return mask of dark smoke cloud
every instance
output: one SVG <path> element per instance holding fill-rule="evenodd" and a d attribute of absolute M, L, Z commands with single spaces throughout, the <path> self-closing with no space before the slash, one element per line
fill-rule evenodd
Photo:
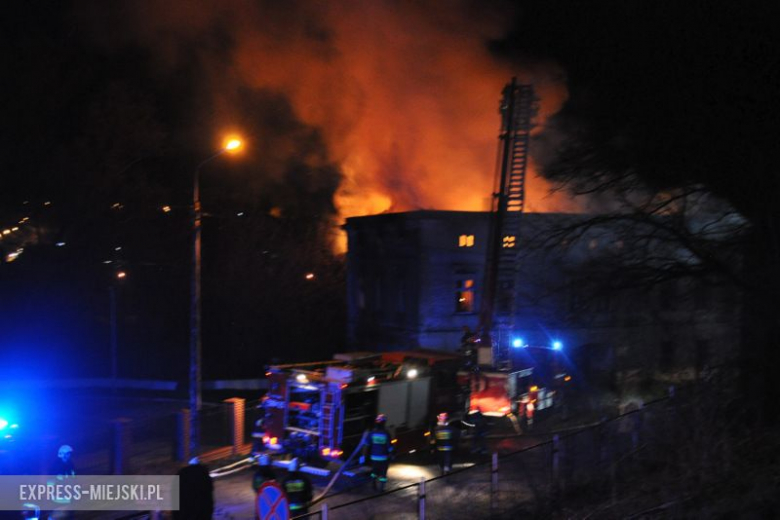
<path fill-rule="evenodd" d="M 150 55 L 158 74 L 173 87 L 191 90 L 195 102 L 191 121 L 199 132 L 216 136 L 224 129 L 249 131 L 254 146 L 272 154 L 263 156 L 263 174 L 276 179 L 284 178 L 285 157 L 301 151 L 291 144 L 271 149 L 260 141 L 286 129 L 247 121 L 243 114 L 247 93 L 275 93 L 290 103 L 290 123 L 315 129 L 323 149 L 311 156 L 312 182 L 333 187 L 336 209 L 341 216 L 419 208 L 483 210 L 491 189 L 499 119 L 496 109 L 502 86 L 514 75 L 535 83 L 541 96 L 541 121 L 558 110 L 567 96 L 560 71 L 546 64 L 533 64 L 518 70 L 490 55 L 486 42 L 502 37 L 515 14 L 506 2 L 477 3 L 465 1 L 427 2 L 395 1 L 347 2 L 183 1 L 147 0 L 81 5 L 92 38 L 111 51 L 132 47 Z M 529 207 L 536 210 L 557 209 L 555 199 L 545 198 L 549 186 L 534 174 L 529 183 Z M 250 128 L 235 128 L 238 120 Z"/>

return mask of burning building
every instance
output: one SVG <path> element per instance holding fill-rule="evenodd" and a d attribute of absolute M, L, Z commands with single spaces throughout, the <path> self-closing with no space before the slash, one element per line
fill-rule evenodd
<path fill-rule="evenodd" d="M 653 380 L 672 381 L 697 377 L 704 369 L 729 363 L 740 340 L 739 296 L 733 289 L 699 277 L 685 276 L 640 280 L 634 265 L 641 261 L 646 265 L 662 254 L 660 240 L 641 249 L 612 224 L 604 224 L 570 237 L 559 231 L 585 221 L 588 216 L 556 213 L 528 213 L 523 215 L 520 236 L 503 237 L 503 248 L 517 248 L 517 287 L 511 326 L 499 340 L 514 347 L 537 345 L 565 349 L 580 369 L 615 386 Z M 458 350 L 465 327 L 476 331 L 483 300 L 490 219 L 490 212 L 414 211 L 347 219 L 348 248 L 348 328 L 350 344 L 361 349 L 393 350 L 419 347 L 448 350 Z"/>

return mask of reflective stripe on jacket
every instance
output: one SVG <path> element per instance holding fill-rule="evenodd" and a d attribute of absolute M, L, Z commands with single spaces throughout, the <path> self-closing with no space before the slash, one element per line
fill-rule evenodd
<path fill-rule="evenodd" d="M 452 451 L 454 448 L 454 431 L 448 426 L 437 426 L 435 431 L 436 447 L 438 451 Z"/>
<path fill-rule="evenodd" d="M 293 472 L 284 479 L 282 485 L 289 501 L 289 506 L 291 510 L 295 510 L 305 508 L 307 504 L 312 498 L 312 487 L 310 482 L 305 476 L 298 472 Z"/>
<path fill-rule="evenodd" d="M 390 436 L 385 430 L 379 429 L 375 429 L 369 434 L 370 456 L 371 461 L 387 461 L 390 449 Z"/>

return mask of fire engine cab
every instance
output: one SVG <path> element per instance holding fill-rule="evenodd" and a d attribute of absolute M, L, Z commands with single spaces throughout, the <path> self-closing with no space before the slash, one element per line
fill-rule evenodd
<path fill-rule="evenodd" d="M 460 356 L 441 352 L 420 350 L 398 352 L 337 354 L 329 361 L 271 366 L 268 371 L 269 389 L 261 404 L 264 432 L 263 439 L 265 449 L 298 457 L 310 463 L 327 462 L 349 454 L 358 445 L 363 434 L 372 424 L 378 412 L 387 415 L 386 426 L 399 450 L 424 445 L 426 431 L 437 414 L 443 412 L 458 412 L 464 410 L 465 402 L 456 376 L 463 360 Z"/>

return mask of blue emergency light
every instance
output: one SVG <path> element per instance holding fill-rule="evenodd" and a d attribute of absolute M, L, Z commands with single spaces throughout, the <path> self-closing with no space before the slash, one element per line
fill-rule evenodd
<path fill-rule="evenodd" d="M 520 348 L 524 346 L 524 342 L 522 338 L 515 338 L 512 342 L 512 346 L 515 348 Z"/>
<path fill-rule="evenodd" d="M 557 340 L 552 342 L 552 349 L 555 350 L 561 350 L 563 346 L 562 342 Z"/>

